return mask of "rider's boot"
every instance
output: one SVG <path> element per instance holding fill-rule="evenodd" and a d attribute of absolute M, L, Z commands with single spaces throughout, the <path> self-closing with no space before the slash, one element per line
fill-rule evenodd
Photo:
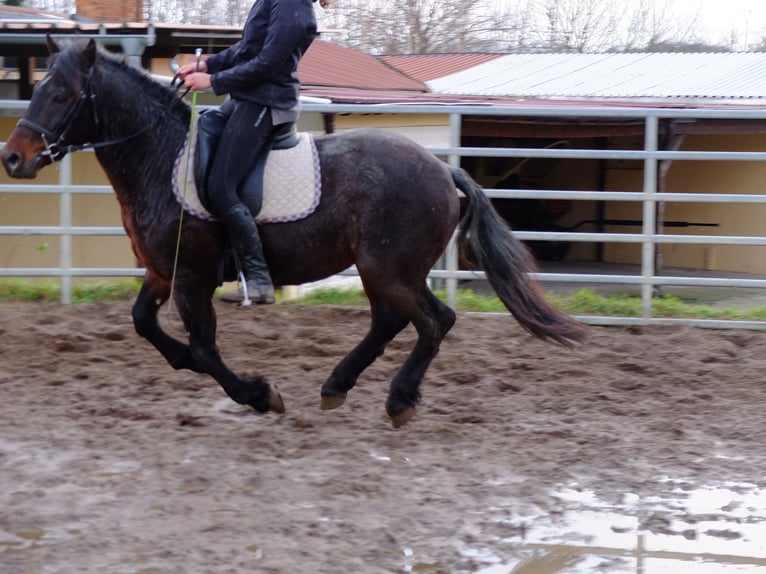
<path fill-rule="evenodd" d="M 264 258 L 262 242 L 255 221 L 248 208 L 241 203 L 231 208 L 222 219 L 234 248 L 238 255 L 247 281 L 237 291 L 221 295 L 221 301 L 241 303 L 245 299 L 244 290 L 246 287 L 248 296 L 255 304 L 271 304 L 275 302 L 275 294 L 269 271 Z"/>

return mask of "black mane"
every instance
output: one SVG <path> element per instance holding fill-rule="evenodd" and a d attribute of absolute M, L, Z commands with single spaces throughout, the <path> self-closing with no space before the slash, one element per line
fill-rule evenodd
<path fill-rule="evenodd" d="M 148 73 L 129 64 L 125 57 L 111 54 L 100 46 L 96 49 L 86 41 L 75 40 L 53 54 L 49 68 L 51 80 L 58 83 L 68 83 L 72 92 L 86 93 L 89 98 L 88 109 L 80 112 L 93 115 L 89 134 L 81 136 L 84 141 L 75 143 L 95 143 L 96 155 L 115 189 L 120 189 L 124 198 L 132 196 L 140 190 L 154 189 L 158 184 L 164 192 L 157 195 L 158 200 L 169 204 L 175 201 L 170 190 L 174 162 L 189 132 L 190 106 L 171 88 L 150 77 Z"/>
<path fill-rule="evenodd" d="M 96 66 L 103 74 L 105 69 L 109 75 L 121 77 L 133 89 L 138 89 L 143 96 L 157 103 L 161 110 L 172 110 L 185 121 L 189 116 L 189 106 L 170 85 L 166 85 L 151 77 L 147 72 L 129 64 L 125 56 L 115 55 L 100 47 Z M 134 92 L 135 97 L 139 95 Z"/>
<path fill-rule="evenodd" d="M 113 54 L 99 44 L 94 69 L 94 78 L 109 76 L 109 84 L 119 83 L 118 88 L 114 93 L 125 98 L 141 98 L 143 109 L 150 110 L 154 113 L 167 113 L 171 111 L 176 119 L 185 124 L 189 117 L 189 107 L 171 87 L 152 78 L 147 72 L 129 64 L 125 56 Z M 52 56 L 49 65 L 51 71 L 55 70 L 65 78 L 73 79 L 80 78 L 86 66 L 83 61 L 87 40 L 73 40 L 68 45 L 62 44 L 62 50 Z M 82 86 L 72 86 L 78 89 Z M 99 83 L 103 86 L 103 79 Z"/>
<path fill-rule="evenodd" d="M 97 66 L 108 67 L 114 71 L 125 75 L 131 83 L 135 83 L 140 86 L 144 94 L 166 106 L 179 107 L 184 110 L 188 110 L 188 105 L 180 98 L 179 94 L 170 87 L 151 77 L 148 73 L 129 64 L 125 57 L 114 55 L 102 49 L 99 52 L 99 58 L 97 62 Z"/>

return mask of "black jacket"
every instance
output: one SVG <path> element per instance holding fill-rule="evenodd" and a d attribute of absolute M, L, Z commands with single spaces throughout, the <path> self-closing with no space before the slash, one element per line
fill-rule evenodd
<path fill-rule="evenodd" d="M 245 23 L 242 38 L 234 45 L 208 58 L 206 62 L 215 94 L 230 94 L 232 98 L 250 101 L 279 109 L 291 109 L 297 104 L 300 86 L 297 74 L 298 62 L 317 34 L 317 27 L 311 0 L 257 0 L 252 7 Z"/>

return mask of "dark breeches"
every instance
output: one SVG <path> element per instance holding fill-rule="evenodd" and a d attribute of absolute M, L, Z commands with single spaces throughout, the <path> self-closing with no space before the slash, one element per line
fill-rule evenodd
<path fill-rule="evenodd" d="M 209 197 L 216 215 L 223 217 L 236 205 L 242 203 L 237 193 L 238 186 L 244 181 L 256 160 L 268 141 L 273 130 L 271 112 L 269 108 L 252 102 L 228 99 L 221 107 L 221 112 L 229 116 L 218 147 L 208 179 Z"/>

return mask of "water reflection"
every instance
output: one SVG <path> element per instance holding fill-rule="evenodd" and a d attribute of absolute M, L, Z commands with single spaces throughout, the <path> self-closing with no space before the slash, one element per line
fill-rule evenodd
<path fill-rule="evenodd" d="M 694 487 L 687 482 L 665 480 L 660 490 L 665 494 L 648 497 L 626 494 L 619 503 L 602 501 L 591 491 L 578 489 L 576 484 L 561 488 L 554 493 L 557 503 L 551 512 L 523 516 L 524 526 L 519 536 L 505 541 L 519 551 L 516 559 L 509 561 L 495 555 L 488 556 L 485 549 L 466 549 L 466 556 L 490 565 L 478 570 L 476 574 L 579 574 L 599 572 L 614 574 L 725 574 L 741 572 L 766 574 L 766 498 L 755 484 L 730 483 L 718 486 Z"/>

